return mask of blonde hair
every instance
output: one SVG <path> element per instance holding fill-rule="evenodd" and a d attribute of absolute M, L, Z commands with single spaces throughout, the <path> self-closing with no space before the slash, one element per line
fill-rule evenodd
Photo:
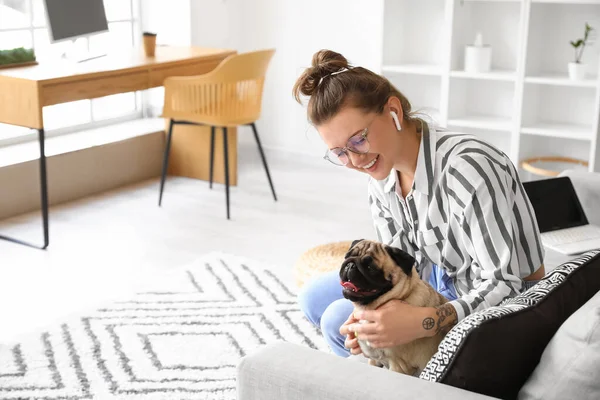
<path fill-rule="evenodd" d="M 321 50 L 313 55 L 311 67 L 307 68 L 297 80 L 293 89 L 294 98 L 302 105 L 300 95 L 309 96 L 308 109 L 308 117 L 312 124 L 317 126 L 327 121 L 335 115 L 345 106 L 350 106 L 360 109 L 365 112 L 374 112 L 381 113 L 390 97 L 395 96 L 400 100 L 404 119 L 412 122 L 412 108 L 408 99 L 385 78 L 365 68 L 351 66 L 345 57 L 340 54 L 330 50 Z"/>

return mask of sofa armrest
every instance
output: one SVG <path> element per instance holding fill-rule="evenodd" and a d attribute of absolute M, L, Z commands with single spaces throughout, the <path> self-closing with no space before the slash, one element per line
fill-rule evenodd
<path fill-rule="evenodd" d="M 364 363 L 353 361 L 295 344 L 282 342 L 266 346 L 255 353 L 244 357 L 238 366 L 237 373 L 237 400 L 299 400 L 309 399 L 332 400 L 400 400 L 404 399 L 437 400 L 484 400 L 493 398 L 442 384 L 427 381 L 374 367 Z"/>

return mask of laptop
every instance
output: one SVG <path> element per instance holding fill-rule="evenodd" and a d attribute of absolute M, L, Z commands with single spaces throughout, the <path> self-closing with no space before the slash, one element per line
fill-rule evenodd
<path fill-rule="evenodd" d="M 522 183 L 534 209 L 543 245 L 550 249 L 566 255 L 573 255 L 600 248 L 600 227 L 589 224 L 571 181 L 569 177 L 561 177 Z"/>

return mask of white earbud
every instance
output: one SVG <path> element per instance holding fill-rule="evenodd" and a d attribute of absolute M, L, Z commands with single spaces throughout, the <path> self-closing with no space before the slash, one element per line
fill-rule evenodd
<path fill-rule="evenodd" d="M 390 114 L 391 115 L 393 120 L 394 120 L 395 125 L 398 131 L 401 131 L 402 128 L 397 115 L 394 111 L 391 111 Z"/>

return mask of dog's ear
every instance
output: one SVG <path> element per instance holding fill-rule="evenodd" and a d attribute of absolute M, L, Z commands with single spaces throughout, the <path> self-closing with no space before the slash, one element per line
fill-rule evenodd
<path fill-rule="evenodd" d="M 344 257 L 344 258 L 348 258 L 349 256 L 349 254 L 353 247 L 365 239 L 359 239 L 357 240 L 353 240 Z"/>
<path fill-rule="evenodd" d="M 415 258 L 401 249 L 385 245 L 385 249 L 394 262 L 400 267 L 407 276 L 411 276 L 413 267 L 415 263 Z"/>
<path fill-rule="evenodd" d="M 365 239 L 360 239 L 356 240 L 353 240 L 349 248 L 349 250 L 353 248 L 355 245 L 364 240 Z"/>

